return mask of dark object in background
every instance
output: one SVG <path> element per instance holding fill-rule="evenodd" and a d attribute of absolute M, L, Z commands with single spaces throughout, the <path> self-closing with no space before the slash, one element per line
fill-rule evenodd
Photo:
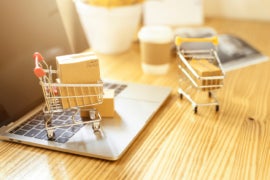
<path fill-rule="evenodd" d="M 67 36 L 55 0 L 0 0 L 0 7 L 1 14 L 0 19 L 1 24 L 0 35 L 1 42 L 0 65 L 0 95 L 1 113 L 0 126 L 11 122 L 35 107 L 43 101 L 42 91 L 33 72 L 34 66 L 34 62 L 32 57 L 33 53 L 37 51 L 43 54 L 49 64 L 55 64 L 55 56 L 73 53 L 69 44 Z"/>

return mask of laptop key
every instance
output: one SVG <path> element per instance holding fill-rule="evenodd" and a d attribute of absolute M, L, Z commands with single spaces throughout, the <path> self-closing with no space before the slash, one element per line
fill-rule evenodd
<path fill-rule="evenodd" d="M 41 130 L 45 128 L 45 125 L 43 124 L 41 124 L 34 127 L 37 129 L 41 129 Z"/>
<path fill-rule="evenodd" d="M 63 134 L 65 130 L 63 129 L 58 128 L 53 132 L 55 132 L 55 136 L 56 138 L 61 136 L 61 134 Z"/>
<path fill-rule="evenodd" d="M 70 116 L 63 115 L 65 116 L 61 116 L 57 119 L 62 120 L 68 120 Z"/>
<path fill-rule="evenodd" d="M 80 130 L 80 128 L 84 125 L 74 125 L 76 126 L 72 126 L 68 129 L 72 132 L 75 133 Z"/>
<path fill-rule="evenodd" d="M 27 131 L 19 129 L 20 130 L 15 131 L 14 134 L 20 135 L 24 135 Z"/>
<path fill-rule="evenodd" d="M 40 121 L 31 121 L 27 124 L 32 125 L 36 125 L 40 123 Z"/>
<path fill-rule="evenodd" d="M 39 132 L 40 134 L 40 130 L 33 129 L 31 130 L 25 134 L 25 136 L 32 137 L 36 136 Z"/>
<path fill-rule="evenodd" d="M 47 131 L 45 129 L 43 130 L 38 134 L 34 137 L 40 139 L 45 139 L 46 141 L 47 137 Z"/>
<path fill-rule="evenodd" d="M 26 131 L 30 130 L 35 126 L 28 125 L 26 125 L 20 128 L 23 130 L 27 130 Z"/>
<path fill-rule="evenodd" d="M 58 138 L 54 141 L 61 143 L 65 143 L 70 139 L 66 137 L 60 137 Z"/>

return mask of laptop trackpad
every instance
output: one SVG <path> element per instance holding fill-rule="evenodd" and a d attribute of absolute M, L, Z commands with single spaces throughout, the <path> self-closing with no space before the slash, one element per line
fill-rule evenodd
<path fill-rule="evenodd" d="M 123 153 L 151 118 L 158 109 L 161 103 L 145 101 L 141 101 L 125 98 L 117 98 L 115 102 L 115 109 L 116 113 L 114 118 L 104 118 L 102 121 L 102 130 L 103 132 L 102 137 L 98 137 L 92 133 L 91 128 L 92 127 L 86 126 L 83 128 L 73 137 L 69 141 L 66 145 L 70 148 L 75 148 L 77 151 L 79 146 L 81 152 L 90 153 L 96 156 L 111 159 L 114 157 L 115 159 Z M 84 138 L 84 142 L 80 141 Z M 81 144 L 84 143 L 84 145 Z"/>
<path fill-rule="evenodd" d="M 164 101 L 164 98 L 165 100 L 170 92 L 171 92 L 171 88 L 167 87 L 152 86 L 141 84 L 128 84 L 129 88 L 127 88 L 118 95 L 117 98 L 125 98 L 138 99 L 148 101 L 153 101 L 160 102 Z"/>

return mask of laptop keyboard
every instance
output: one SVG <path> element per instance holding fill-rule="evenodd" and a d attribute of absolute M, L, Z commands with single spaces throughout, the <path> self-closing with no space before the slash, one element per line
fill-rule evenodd
<path fill-rule="evenodd" d="M 28 120 L 21 124 L 16 128 L 10 131 L 9 133 L 29 137 L 33 137 L 39 139 L 53 141 L 60 143 L 64 143 L 68 141 L 73 135 L 81 129 L 84 125 L 76 125 L 64 127 L 56 128 L 54 131 L 55 135 L 55 139 L 48 139 L 47 134 L 47 132 L 45 128 L 44 119 L 44 114 L 43 112 L 39 112 Z M 73 114 L 72 110 L 68 110 L 67 112 L 66 110 L 62 112 L 53 113 L 52 126 L 66 124 L 72 123 L 72 114 Z M 115 96 L 116 96 L 121 92 L 128 86 L 124 84 L 109 83 L 105 82 L 103 85 L 104 90 L 105 89 L 114 89 L 115 91 Z M 75 118 L 77 120 L 81 120 L 80 115 L 76 115 Z"/>

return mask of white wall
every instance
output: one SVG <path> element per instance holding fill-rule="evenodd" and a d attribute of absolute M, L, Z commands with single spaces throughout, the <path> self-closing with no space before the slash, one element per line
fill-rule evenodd
<path fill-rule="evenodd" d="M 266 21 L 270 21 L 270 0 L 203 0 L 205 15 L 207 17 L 211 16 L 220 17 L 224 17 L 242 19 L 261 20 Z"/>

